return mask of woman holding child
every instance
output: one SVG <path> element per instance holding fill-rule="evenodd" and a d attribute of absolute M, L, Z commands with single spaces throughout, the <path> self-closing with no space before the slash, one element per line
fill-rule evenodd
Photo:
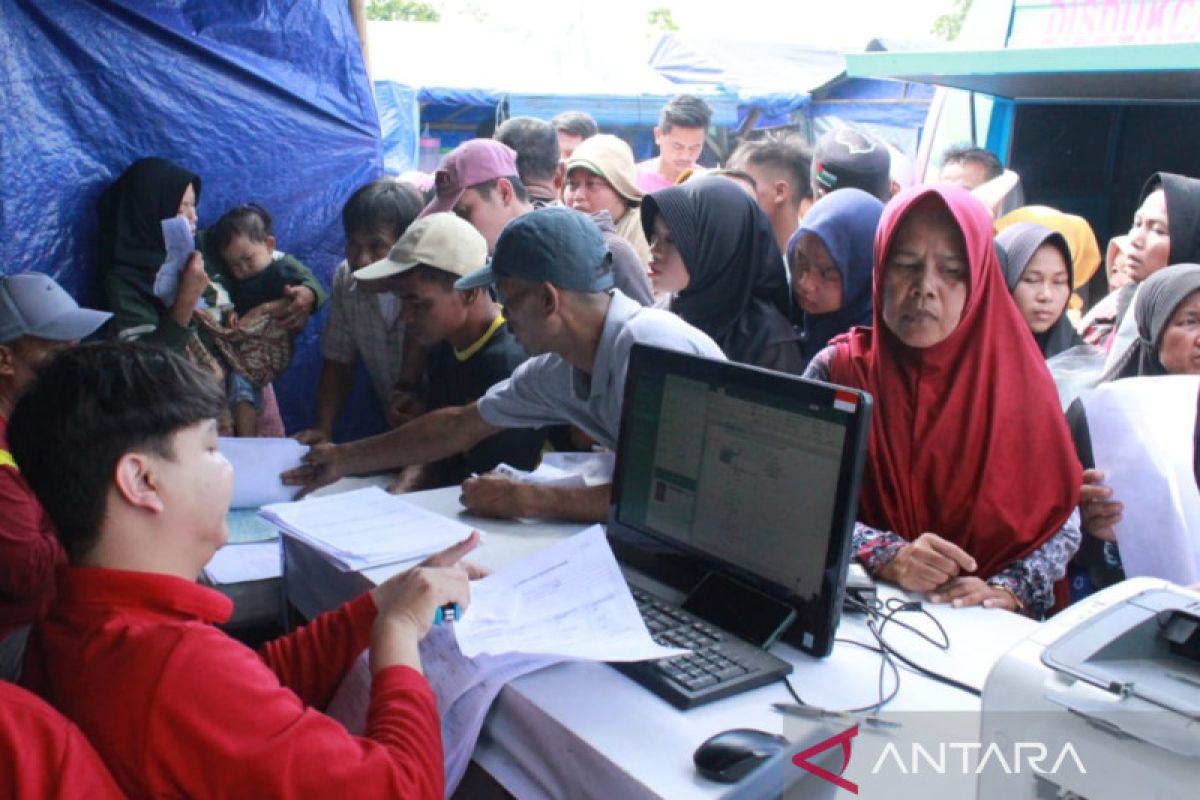
<path fill-rule="evenodd" d="M 201 187 L 201 177 L 165 159 L 153 157 L 134 161 L 102 195 L 98 203 L 99 224 L 98 255 L 108 305 L 114 314 L 112 325 L 116 336 L 124 340 L 145 340 L 183 352 L 223 381 L 226 370 L 215 355 L 211 337 L 199 334 L 195 314 L 201 302 L 214 309 L 228 302 L 231 275 L 219 254 L 202 254 L 203 244 L 198 244 L 180 273 L 175 298 L 169 305 L 154 295 L 155 278 L 167 255 L 161 222 L 177 216 L 187 219 L 193 235 L 197 235 L 197 208 Z M 310 271 L 302 267 L 304 281 L 284 289 L 284 298 L 270 303 L 267 312 L 290 331 L 300 331 L 326 295 Z M 283 435 L 283 427 L 270 385 L 264 387 L 258 423 L 262 435 Z"/>
<path fill-rule="evenodd" d="M 1062 577 L 1081 537 L 1073 513 L 1079 497 L 1080 470 L 1050 374 L 1015 305 L 1003 297 L 1008 293 L 993 245 L 991 219 L 986 209 L 965 191 L 953 186 L 923 186 L 900 193 L 885 207 L 875 240 L 873 329 L 855 328 L 816 356 L 804 375 L 866 390 L 876 397 L 854 541 L 855 554 L 871 573 L 909 590 L 928 593 L 931 601 L 1019 610 L 1039 617 L 1055 603 L 1054 583 Z M 1030 458 L 1030 443 L 1036 443 L 1037 458 Z"/>

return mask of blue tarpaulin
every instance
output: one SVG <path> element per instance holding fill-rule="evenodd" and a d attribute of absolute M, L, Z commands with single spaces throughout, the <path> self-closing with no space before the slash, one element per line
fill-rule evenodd
<path fill-rule="evenodd" d="M 7 274 L 33 270 L 49 273 L 85 303 L 101 304 L 100 277 L 90 255 L 96 228 L 95 202 L 103 189 L 134 159 L 151 155 L 164 156 L 199 174 L 204 184 L 199 206 L 200 227 L 212 224 L 223 211 L 239 202 L 256 201 L 273 213 L 279 247 L 301 258 L 326 285 L 344 250 L 339 211 L 353 189 L 383 172 L 379 127 L 357 35 L 345 3 L 309 0 L 7 0 L 0 22 L 0 57 L 4 66 L 0 89 L 4 112 L 0 159 L 4 187 L 0 210 L 0 270 Z M 298 341 L 292 369 L 275 384 L 289 431 L 310 423 L 319 359 L 316 345 L 325 314 L 314 318 Z"/>

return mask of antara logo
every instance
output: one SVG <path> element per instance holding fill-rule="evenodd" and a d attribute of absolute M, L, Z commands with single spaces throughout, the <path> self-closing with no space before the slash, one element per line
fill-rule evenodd
<path fill-rule="evenodd" d="M 994 742 L 984 745 L 978 742 L 940 743 L 934 752 L 919 743 L 912 743 L 908 761 L 904 759 L 900 750 L 894 743 L 888 742 L 870 772 L 877 775 L 889 759 L 903 774 L 934 774 L 943 775 L 953 772 L 960 774 L 980 774 L 990 765 L 1001 770 L 1006 774 L 1023 774 L 1023 767 L 1028 766 L 1025 772 L 1046 775 L 1056 774 L 1069 759 L 1080 775 L 1088 773 L 1072 743 L 1066 743 L 1055 758 L 1050 762 L 1048 748 L 1041 742 L 1014 742 L 1010 752 Z M 950 754 L 958 750 L 958 759 Z M 972 767 L 973 756 L 978 757 Z"/>
<path fill-rule="evenodd" d="M 851 744 L 850 740 L 858 735 L 858 724 L 809 748 L 794 755 L 792 759 L 793 764 L 839 787 L 847 790 L 854 794 L 858 795 L 858 785 L 841 777 L 849 763 L 851 755 Z M 811 763 L 808 759 L 840 744 L 842 748 L 843 762 L 841 767 L 836 775 L 823 768 Z"/>
<path fill-rule="evenodd" d="M 941 743 L 933 748 L 917 743 L 911 743 L 907 759 L 895 742 L 887 742 L 870 771 L 873 776 L 891 767 L 906 775 L 930 774 L 941 775 L 952 774 L 977 775 L 989 768 L 1001 769 L 1005 774 L 1034 773 L 1044 775 L 1058 774 L 1064 766 L 1073 767 L 1080 774 L 1087 774 L 1087 770 L 1073 745 L 1067 742 L 1053 759 L 1046 744 L 1038 742 L 1015 742 L 1008 751 L 997 743 L 961 742 Z M 793 765 L 854 794 L 859 794 L 859 786 L 843 777 L 852 755 L 851 740 L 858 735 L 859 729 L 856 725 L 796 754 L 792 759 Z M 811 762 L 810 759 L 838 745 L 842 751 L 842 765 L 836 774 Z"/>

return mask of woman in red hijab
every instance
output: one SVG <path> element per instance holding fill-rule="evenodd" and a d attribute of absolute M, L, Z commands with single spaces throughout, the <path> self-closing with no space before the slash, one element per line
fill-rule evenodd
<path fill-rule="evenodd" d="M 805 376 L 868 390 L 876 399 L 854 543 L 856 556 L 873 574 L 909 590 L 928 593 L 931 601 L 1022 610 L 1039 617 L 1054 604 L 1054 583 L 1061 578 L 1081 539 L 1076 514 L 1081 472 L 1051 376 L 1009 293 L 993 247 L 991 215 L 965 191 L 953 186 L 923 186 L 898 194 L 885 208 L 875 240 L 873 329 L 855 328 L 816 356 Z"/>

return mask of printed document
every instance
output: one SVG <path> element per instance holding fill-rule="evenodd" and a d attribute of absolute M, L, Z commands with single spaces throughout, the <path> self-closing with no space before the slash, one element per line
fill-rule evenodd
<path fill-rule="evenodd" d="M 1124 505 L 1123 515 L 1115 530 L 1126 575 L 1155 577 L 1186 585 L 1200 581 L 1200 496 L 1194 472 L 1194 437 L 1200 379 L 1193 375 L 1134 378 L 1111 382 L 1083 396 L 1096 466 L 1105 476 L 1105 484 L 1113 488 L 1113 498 Z"/>
<path fill-rule="evenodd" d="M 565 539 L 547 549 L 471 584 L 471 605 L 454 627 L 459 646 L 465 656 L 516 652 L 605 661 L 635 661 L 671 657 L 687 651 L 656 645 L 648 632 L 601 527 L 597 525 Z"/>

